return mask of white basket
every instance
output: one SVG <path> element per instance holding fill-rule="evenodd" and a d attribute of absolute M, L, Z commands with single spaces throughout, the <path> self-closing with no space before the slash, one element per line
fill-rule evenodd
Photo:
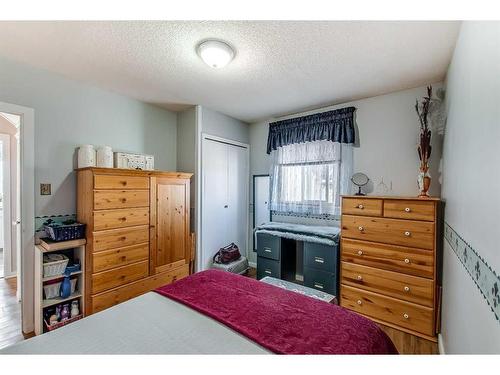
<path fill-rule="evenodd" d="M 64 256 L 66 255 L 60 255 L 65 259 L 52 261 L 44 262 L 43 265 L 43 277 L 50 277 L 54 276 L 61 275 L 63 274 L 66 268 L 69 261 L 68 257 Z M 46 258 L 50 259 L 50 255 Z M 56 254 L 59 255 L 61 254 Z"/>
<path fill-rule="evenodd" d="M 45 285 L 43 286 L 45 297 L 45 299 L 51 299 L 59 297 L 60 293 L 60 287 L 62 282 L 58 282 L 56 283 Z M 71 294 L 75 293 L 76 288 L 77 278 L 74 278 L 70 280 L 71 284 Z"/>

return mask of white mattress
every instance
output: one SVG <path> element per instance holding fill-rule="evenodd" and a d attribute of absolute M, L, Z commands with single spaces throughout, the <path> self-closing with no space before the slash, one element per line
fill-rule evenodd
<path fill-rule="evenodd" d="M 0 354 L 265 354 L 270 352 L 224 325 L 189 308 L 156 293 L 151 292 L 75 322 L 52 332 L 41 335 L 0 350 Z"/>

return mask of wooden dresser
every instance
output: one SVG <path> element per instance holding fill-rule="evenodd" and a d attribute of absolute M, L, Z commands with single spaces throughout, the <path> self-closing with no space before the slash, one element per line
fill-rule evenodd
<path fill-rule="evenodd" d="M 344 196 L 342 200 L 341 245 L 341 306 L 351 309 L 387 326 L 433 341 L 437 341 L 440 292 L 440 280 L 438 270 L 438 243 L 440 235 L 439 213 L 440 209 L 440 199 L 423 199 L 413 198 Z"/>
<path fill-rule="evenodd" d="M 189 191 L 191 174 L 174 172 L 144 171 L 104 168 L 84 168 L 77 170 L 77 221 L 87 224 L 86 230 L 87 244 L 85 261 L 86 265 L 85 290 L 85 314 L 88 315 L 102 310 L 188 275 L 191 254 L 190 245 Z"/>

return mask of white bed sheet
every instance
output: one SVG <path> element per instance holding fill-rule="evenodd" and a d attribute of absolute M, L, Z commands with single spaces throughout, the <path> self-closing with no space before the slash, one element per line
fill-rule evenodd
<path fill-rule="evenodd" d="M 49 333 L 41 335 L 0 350 L 0 354 L 270 354 L 266 349 L 222 324 L 177 302 L 153 292 L 143 295 L 73 323 Z"/>

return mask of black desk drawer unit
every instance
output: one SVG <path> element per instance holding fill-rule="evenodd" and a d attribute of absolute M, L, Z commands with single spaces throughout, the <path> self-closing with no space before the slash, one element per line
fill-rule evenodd
<path fill-rule="evenodd" d="M 261 257 L 257 257 L 257 279 L 259 280 L 264 277 L 268 276 L 280 279 L 281 277 L 281 265 L 279 261 Z"/>
<path fill-rule="evenodd" d="M 281 238 L 279 237 L 266 234 L 258 234 L 257 247 L 257 256 L 280 261 L 281 242 Z"/>
<path fill-rule="evenodd" d="M 304 286 L 312 288 L 337 296 L 337 284 L 336 275 L 332 272 L 327 272 L 312 268 L 304 267 Z"/>
<path fill-rule="evenodd" d="M 328 272 L 335 272 L 338 263 L 336 247 L 321 244 L 305 242 L 304 245 L 304 266 Z"/>

